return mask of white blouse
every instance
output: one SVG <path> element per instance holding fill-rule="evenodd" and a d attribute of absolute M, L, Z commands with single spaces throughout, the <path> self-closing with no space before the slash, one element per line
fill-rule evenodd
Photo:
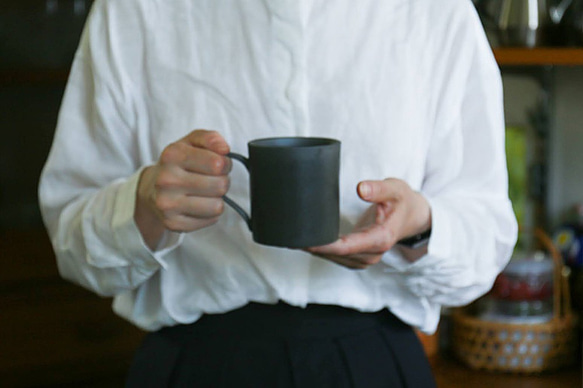
<path fill-rule="evenodd" d="M 507 192 L 501 77 L 471 0 L 234 0 L 96 0 L 90 14 L 72 68 L 59 117 L 53 146 L 41 177 L 40 196 L 44 219 L 53 243 L 62 276 L 103 296 L 114 296 L 113 310 L 145 330 L 195 321 L 204 313 L 224 312 L 253 301 L 271 303 L 281 300 L 300 307 L 312 303 L 341 305 L 366 312 L 387 308 L 407 323 L 431 333 L 437 326 L 441 306 L 464 305 L 486 292 L 511 255 L 518 230 Z M 216 225 L 188 234 L 169 233 L 157 251 L 147 249 L 133 219 L 138 174 L 145 166 L 155 163 L 165 146 L 197 128 L 219 130 L 234 151 L 246 154 L 246 143 L 255 138 L 296 135 L 338 138 L 342 143 L 341 172 L 341 230 L 347 234 L 368 205 L 356 196 L 357 182 L 367 179 L 401 178 L 429 199 L 434 227 L 426 255 L 413 264 L 404 260 L 396 249 L 386 253 L 380 263 L 361 271 L 351 270 L 300 251 L 269 247 L 254 243 L 244 221 L 228 206 Z M 234 165 L 229 196 L 241 204 L 249 203 L 248 174 L 239 164 Z"/>

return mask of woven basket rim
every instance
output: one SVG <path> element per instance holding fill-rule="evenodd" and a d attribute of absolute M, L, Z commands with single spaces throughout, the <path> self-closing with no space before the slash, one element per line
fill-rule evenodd
<path fill-rule="evenodd" d="M 465 308 L 457 308 L 452 311 L 452 318 L 457 321 L 474 326 L 487 326 L 491 328 L 498 328 L 503 329 L 511 328 L 516 330 L 525 329 L 532 329 L 538 327 L 550 327 L 570 325 L 576 325 L 580 318 L 572 312 L 568 315 L 560 317 L 555 316 L 547 322 L 527 323 L 519 323 L 496 321 L 484 320 L 469 314 L 465 310 Z"/>

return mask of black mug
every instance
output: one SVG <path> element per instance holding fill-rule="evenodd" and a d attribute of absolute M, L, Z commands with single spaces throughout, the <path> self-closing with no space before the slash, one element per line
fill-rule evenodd
<path fill-rule="evenodd" d="M 302 248 L 323 245 L 333 242 L 339 237 L 339 189 L 340 141 L 332 139 L 307 137 L 280 137 L 253 140 L 248 143 L 249 158 L 230 152 L 228 156 L 241 162 L 249 170 L 250 178 L 251 216 L 227 196 L 223 197 L 226 203 L 237 211 L 247 223 L 255 242 L 265 245 L 292 248 Z"/>

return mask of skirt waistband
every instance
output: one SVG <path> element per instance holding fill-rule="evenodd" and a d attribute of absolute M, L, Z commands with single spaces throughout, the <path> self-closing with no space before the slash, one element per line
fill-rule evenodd
<path fill-rule="evenodd" d="M 377 312 L 365 313 L 356 310 L 338 306 L 311 304 L 304 308 L 293 306 L 283 302 L 272 305 L 252 302 L 240 308 L 223 314 L 205 314 L 197 321 L 191 324 L 169 327 L 160 330 L 160 334 L 170 338 L 182 341 L 204 337 L 239 337 L 296 339 L 325 338 L 337 337 L 379 327 L 388 327 L 392 330 L 397 331 L 401 330 L 410 331 L 410 327 L 401 321 L 386 309 Z"/>

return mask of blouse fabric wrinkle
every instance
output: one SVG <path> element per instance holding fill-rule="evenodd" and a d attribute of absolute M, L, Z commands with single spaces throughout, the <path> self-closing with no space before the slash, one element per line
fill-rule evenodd
<path fill-rule="evenodd" d="M 59 116 L 55 140 L 41 177 L 39 192 L 44 220 L 50 234 L 62 276 L 99 294 L 114 297 L 113 311 L 146 330 L 196 321 L 202 314 L 224 312 L 253 302 L 274 303 L 280 300 L 299 307 L 311 303 L 339 305 L 369 312 L 387 308 L 404 321 L 429 333 L 436 329 L 441 306 L 463 305 L 487 292 L 512 253 L 518 228 L 507 193 L 507 175 L 504 154 L 504 123 L 500 74 L 473 6 L 470 0 L 362 0 L 356 7 L 351 0 L 215 0 L 211 1 L 95 0 L 73 63 Z M 395 248 L 386 253 L 380 263 L 357 272 L 299 251 L 257 245 L 237 213 L 228 207 L 216 225 L 190 233 L 167 232 L 159 248 L 152 252 L 144 243 L 133 218 L 138 180 L 142 169 L 156 162 L 163 148 L 197 128 L 218 130 L 234 152 L 245 153 L 248 140 L 278 136 L 310 136 L 338 138 L 342 143 L 341 176 L 341 233 L 348 233 L 369 205 L 358 198 L 354 188 L 362 179 L 402 178 L 431 203 L 432 233 L 426 256 L 411 264 Z M 249 202 L 248 175 L 236 163 L 231 174 L 230 198 L 244 205 Z"/>

